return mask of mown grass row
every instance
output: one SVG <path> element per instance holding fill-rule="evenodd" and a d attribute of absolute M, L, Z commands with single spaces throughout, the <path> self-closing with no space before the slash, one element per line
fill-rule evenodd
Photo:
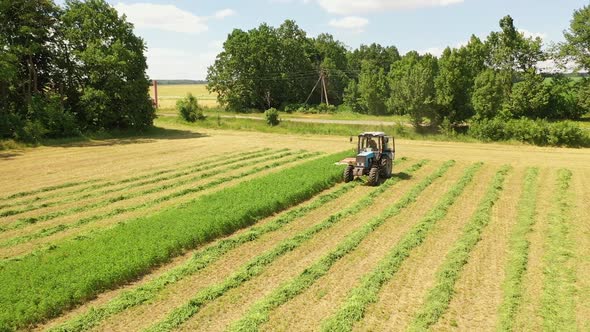
<path fill-rule="evenodd" d="M 187 204 L 128 222 L 96 234 L 92 237 L 75 241 L 66 241 L 57 248 L 37 256 L 30 256 L 3 266 L 0 270 L 0 325 L 9 329 L 18 329 L 57 315 L 64 310 L 88 300 L 105 290 L 115 287 L 147 273 L 155 266 L 166 262 L 182 252 L 249 225 L 276 212 L 297 204 L 332 186 L 342 179 L 342 167 L 336 167 L 333 163 L 350 153 L 345 152 L 317 158 L 281 171 L 268 174 L 200 197 Z"/>
<path fill-rule="evenodd" d="M 41 193 L 51 192 L 60 189 L 72 187 L 80 185 L 87 185 L 65 193 L 61 192 L 57 192 L 47 195 L 42 198 L 38 196 L 20 201 L 1 204 L 0 209 L 9 208 L 22 205 L 31 204 L 43 200 L 58 197 L 68 196 L 73 194 L 77 194 L 98 189 L 118 184 L 132 182 L 172 172 L 179 169 L 175 167 L 181 164 L 176 164 L 170 168 L 128 178 L 118 181 L 106 181 L 103 179 L 98 179 L 75 182 L 71 182 L 30 191 L 19 193 L 0 199 L 2 201 L 29 196 Z M 198 162 L 218 162 L 223 160 L 228 156 L 224 156 L 219 157 L 205 158 Z M 241 153 L 238 155 L 243 155 L 262 152 L 271 149 L 265 148 Z M 185 167 L 192 167 L 197 165 L 200 163 L 194 163 Z M 186 166 L 179 166 L 182 168 Z"/>
<path fill-rule="evenodd" d="M 362 319 L 368 305 L 377 301 L 379 293 L 384 284 L 392 279 L 412 250 L 422 244 L 435 224 L 446 216 L 449 210 L 468 185 L 472 182 L 475 175 L 481 167 L 482 163 L 476 163 L 465 170 L 464 174 L 444 195 L 425 217 L 421 220 L 408 232 L 402 238 L 378 264 L 374 270 L 361 279 L 361 283 L 351 290 L 343 304 L 332 316 L 327 318 L 322 324 L 322 331 L 351 331 L 354 324 Z"/>
<path fill-rule="evenodd" d="M 100 180 L 86 180 L 84 181 L 67 182 L 57 185 L 45 187 L 39 189 L 27 191 L 20 192 L 4 197 L 0 198 L 0 201 L 4 201 L 22 197 L 33 195 L 50 191 L 72 187 L 98 181 Z"/>
<path fill-rule="evenodd" d="M 89 310 L 50 330 L 51 332 L 66 331 L 72 332 L 87 330 L 97 325 L 106 318 L 144 303 L 156 297 L 164 288 L 200 271 L 217 261 L 227 253 L 246 243 L 255 241 L 265 234 L 277 231 L 294 221 L 305 216 L 316 209 L 341 197 L 360 183 L 356 181 L 345 184 L 336 190 L 313 199 L 310 203 L 297 207 L 261 226 L 254 226 L 247 232 L 224 239 L 194 254 L 187 262 L 140 286 L 124 292 L 107 303 Z"/>
<path fill-rule="evenodd" d="M 193 165 L 187 166 L 177 169 L 161 170 L 148 174 L 120 180 L 118 181 L 110 181 L 103 183 L 92 185 L 78 192 L 87 192 L 90 187 L 95 190 L 93 192 L 81 195 L 59 195 L 62 199 L 43 203 L 36 205 L 30 205 L 0 212 L 0 218 L 16 215 L 62 204 L 80 201 L 89 198 L 98 197 L 116 192 L 128 190 L 143 186 L 173 179 L 210 169 L 233 164 L 242 161 L 275 154 L 282 152 L 288 151 L 288 149 L 284 149 L 273 152 L 267 151 L 261 151 L 257 153 L 244 153 L 243 155 L 225 156 L 214 159 L 210 161 L 202 161 Z M 132 183 L 130 185 L 98 191 L 96 189 L 120 185 L 126 183 Z M 6 229 L 0 228 L 0 232 Z M 161 176 L 163 173 L 168 175 Z"/>
<path fill-rule="evenodd" d="M 303 271 L 300 275 L 280 286 L 270 294 L 257 302 L 250 308 L 244 316 L 230 326 L 229 331 L 257 331 L 263 323 L 267 322 L 271 311 L 290 300 L 301 293 L 312 285 L 321 277 L 325 275 L 336 262 L 357 248 L 362 242 L 365 239 L 388 220 L 416 201 L 420 194 L 438 178 L 442 177 L 455 163 L 454 161 L 447 161 L 436 171 L 422 180 L 401 198 L 395 203 L 386 209 L 378 216 L 372 219 L 349 235 L 333 250 L 325 255 Z"/>
<path fill-rule="evenodd" d="M 248 161 L 219 168 L 215 168 L 207 172 L 203 173 L 187 178 L 169 183 L 164 184 L 144 190 L 120 195 L 89 204 L 53 212 L 38 216 L 32 217 L 21 218 L 14 222 L 3 228 L 6 230 L 12 230 L 22 228 L 28 225 L 51 220 L 58 218 L 110 205 L 114 203 L 123 201 L 178 187 L 201 179 L 217 175 L 238 168 L 250 166 L 254 162 L 260 163 L 293 155 L 299 153 L 303 153 L 304 151 L 294 152 L 296 151 L 288 151 L 275 155 L 266 155 L 260 159 L 254 159 L 246 158 Z"/>
<path fill-rule="evenodd" d="M 471 252 L 480 239 L 483 231 L 490 222 L 492 213 L 492 209 L 499 198 L 502 191 L 506 176 L 511 169 L 509 165 L 505 165 L 496 173 L 491 183 L 474 214 L 470 219 L 465 227 L 461 236 L 449 253 L 446 256 L 444 261 L 436 274 L 435 283 L 426 296 L 424 304 L 415 317 L 410 325 L 409 330 L 414 331 L 422 331 L 426 330 L 438 321 L 447 309 L 454 294 L 455 285 L 461 273 L 463 266 L 468 262 Z"/>
<path fill-rule="evenodd" d="M 575 284 L 576 278 L 574 262 L 574 243 L 570 235 L 575 229 L 571 221 L 571 198 L 570 191 L 572 172 L 566 169 L 560 169 L 558 173 L 557 186 L 554 197 L 555 206 L 549 217 L 544 259 L 543 279 L 543 288 L 541 296 L 541 307 L 540 312 L 543 319 L 543 328 L 547 331 L 577 331 L 576 323 Z"/>
<path fill-rule="evenodd" d="M 151 207 L 170 200 L 176 198 L 199 192 L 222 184 L 226 182 L 252 175 L 265 170 L 271 169 L 304 159 L 316 156 L 320 153 L 315 152 L 313 153 L 304 153 L 300 154 L 292 153 L 288 154 L 296 156 L 286 159 L 280 160 L 271 164 L 253 168 L 238 174 L 216 179 L 216 180 L 178 191 L 135 205 L 113 209 L 107 212 L 80 219 L 72 223 L 66 223 L 43 229 L 37 232 L 16 237 L 0 242 L 0 248 L 4 248 L 46 237 L 71 229 L 77 228 L 87 224 L 106 219 L 117 215 Z"/>
<path fill-rule="evenodd" d="M 536 213 L 538 186 L 538 176 L 539 172 L 538 168 L 529 168 L 526 173 L 523 186 L 523 190 L 518 203 L 517 221 L 509 240 L 509 256 L 507 262 L 505 278 L 503 285 L 503 298 L 502 303 L 499 309 L 499 320 L 497 330 L 502 331 L 510 331 L 514 330 L 514 321 L 519 307 L 521 303 L 523 291 L 523 277 L 527 267 L 530 242 L 527 238 L 529 234 L 532 230 L 536 220 Z"/>
<path fill-rule="evenodd" d="M 168 331 L 181 325 L 200 310 L 202 306 L 221 296 L 264 272 L 265 268 L 275 261 L 283 255 L 296 249 L 311 239 L 320 232 L 335 226 L 339 222 L 349 217 L 358 213 L 368 206 L 381 194 L 400 181 L 400 177 L 394 177 L 386 182 L 363 197 L 356 203 L 336 213 L 331 215 L 318 223 L 288 239 L 284 240 L 273 248 L 268 250 L 254 258 L 242 266 L 234 273 L 221 282 L 203 289 L 196 294 L 190 301 L 174 310 L 163 320 L 146 329 L 149 331 Z M 409 168 L 406 172 L 410 174 L 421 168 L 427 161 L 420 161 Z"/>

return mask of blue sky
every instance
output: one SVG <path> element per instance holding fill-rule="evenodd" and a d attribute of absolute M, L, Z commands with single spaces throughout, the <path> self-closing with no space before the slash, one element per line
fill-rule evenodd
<path fill-rule="evenodd" d="M 148 47 L 148 75 L 153 78 L 164 79 L 205 79 L 206 69 L 213 61 L 228 33 L 235 28 L 247 30 L 255 27 L 264 22 L 277 26 L 286 19 L 292 19 L 311 36 L 324 32 L 330 33 L 350 47 L 355 48 L 362 44 L 377 42 L 385 46 L 394 44 L 402 52 L 413 50 L 438 54 L 448 45 L 455 47 L 466 42 L 472 33 L 484 38 L 491 30 L 498 30 L 498 20 L 508 13 L 514 18 L 516 27 L 527 35 L 540 36 L 546 44 L 563 40 L 563 30 L 567 28 L 574 10 L 587 5 L 589 1 L 575 0 L 340 0 L 263 0 L 241 1 L 221 0 L 213 1 L 117 0 L 108 0 L 114 7 L 127 15 L 129 21 L 135 24 L 135 32 L 144 38 Z"/>

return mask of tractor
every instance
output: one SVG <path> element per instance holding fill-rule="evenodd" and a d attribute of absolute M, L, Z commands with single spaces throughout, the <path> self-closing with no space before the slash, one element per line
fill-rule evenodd
<path fill-rule="evenodd" d="M 395 142 L 393 137 L 388 136 L 382 132 L 365 132 L 358 135 L 357 152 L 356 158 L 350 158 L 344 159 L 341 163 L 347 164 L 343 177 L 345 182 L 350 182 L 356 177 L 368 175 L 368 179 L 367 184 L 371 186 L 379 185 L 380 179 L 390 178 L 392 174 L 393 163 L 395 156 Z"/>

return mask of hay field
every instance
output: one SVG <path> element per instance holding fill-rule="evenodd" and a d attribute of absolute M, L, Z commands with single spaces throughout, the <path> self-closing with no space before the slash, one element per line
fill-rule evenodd
<path fill-rule="evenodd" d="M 590 263 L 590 149 L 581 149 L 397 140 L 397 161 L 393 176 L 378 187 L 367 187 L 362 179 L 346 184 L 331 180 L 318 186 L 322 180 L 316 171 L 301 178 L 280 178 L 298 168 L 324 167 L 328 178 L 342 171 L 330 162 L 331 154 L 354 148 L 347 137 L 282 135 L 205 129 L 199 132 L 171 127 L 169 137 L 101 141 L 64 147 L 46 147 L 0 154 L 0 280 L 5 281 L 0 298 L 12 314 L 0 316 L 0 328 L 60 331 L 211 331 L 300 330 L 304 331 L 429 330 L 439 331 L 548 330 L 586 331 L 590 329 Z M 303 179 L 313 188 L 287 207 L 275 207 L 249 224 L 206 241 L 193 241 L 176 249 L 173 243 L 131 277 L 125 272 L 147 253 L 139 251 L 116 257 L 104 274 L 98 275 L 100 260 L 82 276 L 89 282 L 68 284 L 70 302 L 20 298 L 10 281 L 28 261 L 40 267 L 66 248 L 57 262 L 66 262 L 94 252 L 84 244 L 95 243 L 96 255 L 126 233 L 146 251 L 162 246 L 177 224 L 198 225 L 207 209 L 190 210 L 193 205 L 212 204 L 227 196 L 227 206 L 212 213 L 249 211 L 248 206 L 278 197 L 267 197 L 262 193 Z M 276 188 L 261 188 L 236 201 L 234 193 L 267 179 L 276 179 Z M 59 287 L 56 281 L 41 279 L 54 294 Z M 170 224 L 147 235 L 151 223 Z M 38 272 L 34 267 L 26 273 L 32 280 Z M 179 220 L 161 219 L 177 212 Z M 301 190 L 297 184 L 283 193 Z"/>
<path fill-rule="evenodd" d="M 198 100 L 200 106 L 212 108 L 218 106 L 216 93 L 209 93 L 206 88 L 206 84 L 182 84 L 180 85 L 158 85 L 158 99 L 159 108 L 164 109 L 170 109 L 175 107 L 176 101 L 184 97 L 189 93 L 192 93 Z M 152 85 L 150 88 L 150 96 L 154 99 L 154 89 Z"/>

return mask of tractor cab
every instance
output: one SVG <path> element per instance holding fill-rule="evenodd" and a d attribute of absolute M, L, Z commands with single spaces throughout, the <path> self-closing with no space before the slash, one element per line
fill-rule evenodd
<path fill-rule="evenodd" d="M 388 136 L 382 132 L 365 132 L 358 135 L 357 150 L 357 156 L 352 161 L 352 158 L 347 159 L 348 166 L 344 172 L 344 182 L 352 181 L 356 177 L 364 175 L 369 175 L 368 184 L 375 185 L 379 183 L 379 178 L 386 178 L 390 177 L 392 173 L 393 161 L 395 157 L 395 143 L 393 137 Z"/>

